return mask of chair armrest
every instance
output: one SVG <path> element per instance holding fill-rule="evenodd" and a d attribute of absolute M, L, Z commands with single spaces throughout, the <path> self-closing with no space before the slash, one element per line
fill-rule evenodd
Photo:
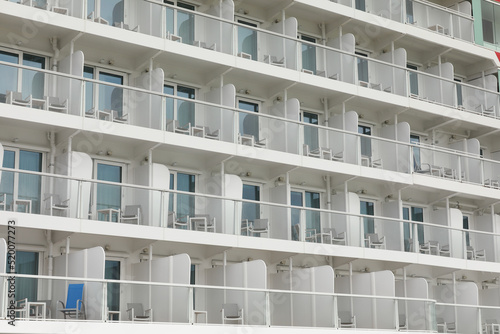
<path fill-rule="evenodd" d="M 60 308 L 63 309 L 65 308 L 65 306 L 64 302 L 60 301 L 62 300 L 58 300 L 56 308 L 58 310 L 60 309 L 59 307 L 59 303 L 63 306 Z"/>

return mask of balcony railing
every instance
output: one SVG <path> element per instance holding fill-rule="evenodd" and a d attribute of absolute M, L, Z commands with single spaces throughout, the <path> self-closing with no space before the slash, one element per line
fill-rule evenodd
<path fill-rule="evenodd" d="M 221 311 L 223 304 L 232 303 L 238 305 L 242 316 L 238 321 L 225 321 L 232 324 L 273 327 L 280 326 L 338 328 L 346 328 L 345 314 L 350 313 L 355 321 L 350 328 L 398 330 L 404 325 L 409 329 L 416 329 L 429 332 L 435 329 L 434 311 L 436 300 L 426 299 L 350 294 L 242 288 L 215 286 L 160 283 L 119 280 L 109 280 L 36 275 L 2 274 L 0 278 L 2 282 L 2 305 L 10 305 L 10 301 L 17 301 L 9 297 L 8 288 L 12 280 L 19 282 L 17 286 L 36 286 L 38 291 L 36 300 L 26 299 L 27 312 L 20 308 L 2 308 L 0 312 L 3 319 L 10 319 L 12 313 L 17 321 L 29 320 L 35 318 L 39 321 L 52 320 L 65 321 L 58 301 L 66 302 L 66 293 L 69 285 L 83 285 L 83 304 L 78 321 L 101 322 L 132 322 L 130 306 L 141 304 L 143 310 L 149 310 L 150 318 L 143 317 L 142 321 L 165 323 L 190 324 L 198 322 L 210 324 L 223 324 Z M 109 295 L 118 290 L 119 306 L 108 305 Z M 299 312 L 305 305 L 316 305 L 306 312 Z M 377 307 L 378 317 L 365 311 Z M 401 319 L 409 319 L 403 325 Z"/>
<path fill-rule="evenodd" d="M 449 8 L 424 0 L 412 0 L 408 1 L 402 0 L 396 1 L 364 0 L 359 2 L 352 0 L 331 0 L 329 1 L 344 5 L 376 15 L 386 19 L 409 24 L 424 28 L 434 32 L 470 42 L 474 42 L 473 27 L 473 17 L 470 15 L 471 11 L 470 4 L 457 4 Z"/>
<path fill-rule="evenodd" d="M 17 321 L 37 320 L 42 321 L 66 321 L 72 319 L 64 319 L 59 302 L 66 302 L 66 292 L 69 285 L 83 285 L 83 304 L 78 321 L 98 322 L 132 322 L 131 307 L 140 305 L 144 310 L 148 310 L 148 316 L 143 316 L 142 321 L 162 323 L 191 324 L 195 323 L 216 324 L 223 324 L 221 310 L 226 303 L 234 303 L 240 308 L 241 318 L 230 324 L 274 327 L 355 328 L 394 330 L 414 330 L 430 332 L 482 332 L 492 326 L 499 326 L 498 322 L 500 311 L 500 306 L 471 305 L 438 301 L 430 299 L 335 293 L 243 288 L 201 285 L 195 285 L 118 280 L 109 280 L 69 277 L 35 275 L 3 274 L 0 277 L 1 284 L 1 303 L 7 307 L 0 309 L 0 318 Z M 18 287 L 35 286 L 36 300 L 19 298 L 19 308 L 9 307 L 11 301 L 17 306 L 9 290 L 13 281 L 18 282 Z M 110 294 L 118 304 L 110 305 Z M 444 299 L 448 294 L 444 294 L 437 299 Z M 303 308 L 311 306 L 306 313 Z M 453 292 L 449 291 L 449 297 L 453 296 Z M 459 293 L 456 298 L 462 299 Z"/>
<path fill-rule="evenodd" d="M 21 92 L 17 97 L 10 90 L 0 97 L 0 101 L 22 106 L 92 119 L 109 121 L 113 124 L 128 124 L 213 140 L 222 141 L 290 153 L 404 173 L 416 173 L 487 186 L 493 188 L 500 188 L 500 161 L 486 159 L 479 156 L 479 151 L 456 150 L 444 147 L 412 144 L 385 138 L 361 134 L 336 128 L 335 116 L 331 118 L 331 126 L 308 124 L 298 120 L 300 107 L 299 102 L 291 103 L 287 108 L 297 113 L 295 119 L 280 117 L 280 103 L 258 113 L 218 104 L 150 91 L 140 88 L 107 83 L 98 80 L 86 79 L 62 73 L 34 69 L 30 67 L 0 62 L 0 71 L 7 69 L 35 72 L 42 75 L 48 87 L 70 87 L 70 89 L 47 92 Z M 452 96 L 456 97 L 456 83 L 439 79 L 434 75 L 417 73 L 435 83 L 434 89 L 424 88 L 415 98 L 431 99 L 437 103 L 445 103 Z M 463 98 L 463 105 L 473 105 L 488 100 L 490 104 L 478 105 L 484 114 L 484 105 L 496 113 L 499 109 L 498 94 L 479 88 L 459 84 L 463 88 L 473 92 L 479 98 Z M 375 85 L 391 89 L 393 87 L 366 81 L 367 86 L 376 89 Z M 353 117 L 351 128 L 357 130 L 357 117 Z"/>
<path fill-rule="evenodd" d="M 431 212 L 431 222 L 419 222 L 396 218 L 366 215 L 356 213 L 303 207 L 267 202 L 230 198 L 206 194 L 155 188 L 122 183 L 70 178 L 66 176 L 2 168 L 2 188 L 0 210 L 54 216 L 128 224 L 139 226 L 149 226 L 190 231 L 297 241 L 315 243 L 326 249 L 334 245 L 412 252 L 463 259 L 493 262 L 500 262 L 494 246 L 500 241 L 500 235 L 494 233 L 451 227 L 462 226 L 462 213 L 457 209 L 450 209 L 449 219 L 444 209 Z M 492 220 L 483 215 L 481 226 L 493 224 Z M 20 180 L 9 187 L 9 180 Z M 391 214 L 397 218 L 397 211 Z"/>

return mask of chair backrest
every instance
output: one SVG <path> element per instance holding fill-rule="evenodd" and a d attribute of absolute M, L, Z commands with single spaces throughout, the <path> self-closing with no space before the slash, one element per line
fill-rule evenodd
<path fill-rule="evenodd" d="M 253 224 L 254 229 L 267 229 L 268 227 L 268 219 L 266 218 L 264 219 L 254 219 Z"/>
<path fill-rule="evenodd" d="M 168 214 L 168 217 L 167 222 L 168 226 L 173 226 L 174 221 L 176 221 L 176 215 L 174 211 L 170 211 Z"/>
<path fill-rule="evenodd" d="M 141 212 L 141 205 L 127 205 L 126 207 L 125 205 L 124 215 L 127 216 L 135 216 L 139 217 Z"/>
<path fill-rule="evenodd" d="M 371 243 L 372 242 L 379 242 L 379 239 L 378 234 L 372 233 L 368 234 L 367 235 L 367 236 Z"/>
<path fill-rule="evenodd" d="M 83 300 L 83 290 L 84 284 L 82 283 L 80 284 L 69 284 L 68 286 L 68 290 L 66 304 L 66 308 L 73 309 L 80 309 L 81 307 L 81 303 L 76 304 L 78 300 Z"/>
<path fill-rule="evenodd" d="M 339 311 L 338 314 L 339 319 L 340 317 L 341 323 L 350 323 L 352 322 L 352 318 L 350 312 L 348 311 Z"/>
<path fill-rule="evenodd" d="M 239 310 L 238 305 L 235 303 L 230 303 L 226 304 L 223 304 L 222 308 L 224 311 L 224 316 L 227 317 L 236 317 L 240 314 L 238 314 Z"/>
<path fill-rule="evenodd" d="M 143 316 L 144 314 L 143 306 L 142 303 L 127 303 L 127 309 L 134 309 L 134 316 Z"/>

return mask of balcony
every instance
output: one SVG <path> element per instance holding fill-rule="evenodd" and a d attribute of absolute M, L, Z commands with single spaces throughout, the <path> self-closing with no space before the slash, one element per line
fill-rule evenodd
<path fill-rule="evenodd" d="M 449 7 L 445 7 L 427 0 L 393 1 L 363 0 L 358 2 L 353 0 L 330 0 L 330 1 L 344 5 L 391 20 L 416 26 L 444 35 L 469 42 L 474 42 L 472 9 L 470 3 L 464 2 L 457 3 Z"/>
<path fill-rule="evenodd" d="M 493 296 L 498 295 L 497 283 L 487 283 L 488 289 L 480 290 L 475 282 L 453 281 L 446 277 L 431 278 L 395 276 L 392 271 L 358 272 L 347 273 L 327 265 L 322 265 L 305 268 L 285 264 L 267 265 L 263 260 L 254 260 L 219 264 L 214 260 L 206 272 L 205 284 L 190 284 L 191 257 L 186 253 L 152 258 L 149 252 L 137 255 L 144 261 L 131 263 L 130 273 L 136 280 L 105 280 L 103 271 L 95 270 L 106 261 L 104 251 L 100 246 L 53 257 L 54 276 L 0 273 L 2 303 L 16 302 L 6 291 L 17 281 L 16 298 L 20 301 L 19 308 L 7 307 L 0 310 L 0 317 L 16 322 L 33 321 L 33 326 L 39 326 L 40 321 L 65 322 L 74 320 L 98 323 L 123 322 L 131 326 L 142 323 L 206 324 L 222 326 L 229 324 L 241 326 L 292 327 L 342 329 L 349 328 L 395 331 L 406 330 L 434 333 L 441 326 L 454 326 L 457 332 L 474 332 L 482 327 L 498 324 L 500 306 Z M 66 318 L 60 308 L 70 299 L 68 290 L 79 287 L 78 319 Z M 224 318 L 230 305 L 235 307 L 236 316 Z M 6 256 L 6 242 L 2 239 L 4 256 Z M 432 300 L 427 297 L 429 293 L 436 297 Z M 266 281 L 270 282 L 271 288 L 266 288 Z"/>
<path fill-rule="evenodd" d="M 442 178 L 447 180 L 477 184 L 492 188 L 499 188 L 500 173 L 499 168 L 500 158 L 493 152 L 488 160 L 480 156 L 480 142 L 472 137 L 463 143 L 449 139 L 450 143 L 443 146 L 410 143 L 410 125 L 404 121 L 397 124 L 385 123 L 378 136 L 357 133 L 360 116 L 354 111 L 332 115 L 325 125 L 310 124 L 299 121 L 301 107 L 298 99 L 292 98 L 286 101 L 275 99 L 272 105 L 262 107 L 259 113 L 236 108 L 237 94 L 235 86 L 230 83 L 221 88 L 214 88 L 201 99 L 192 99 L 160 92 L 161 86 L 154 89 L 120 85 L 71 75 L 1 62 L 0 71 L 18 72 L 35 72 L 51 85 L 45 85 L 53 88 L 34 92 L 24 92 L 6 91 L 4 102 L 36 112 L 48 112 L 79 117 L 89 124 L 106 124 L 98 122 L 108 122 L 122 127 L 126 124 L 168 132 L 176 138 L 183 135 L 193 140 L 205 140 L 206 144 L 217 141 L 252 147 L 252 152 L 264 149 L 304 156 L 308 158 L 318 158 L 326 163 L 345 163 L 408 174 L 412 173 Z M 421 85 L 412 97 L 441 104 L 456 103 L 458 84 L 437 77 L 430 73 L 410 72 L 418 75 Z M 499 107 L 499 94 L 469 85 L 460 84 L 463 93 L 461 98 L 463 110 L 474 108 L 485 116 L 496 117 Z M 163 82 L 163 71 L 159 69 L 142 75 L 137 82 Z M 368 88 L 391 87 L 382 80 L 365 81 Z M 494 85 L 496 79 L 489 76 L 480 80 L 483 84 Z M 70 57 L 76 62 L 84 58 L 80 52 Z M 453 67 L 443 64 L 441 72 L 450 71 Z M 407 77 L 402 69 L 398 69 L 400 78 Z M 396 83 L 394 89 L 403 87 Z M 382 67 L 379 72 L 388 72 Z"/>
<path fill-rule="evenodd" d="M 360 199 L 356 193 L 348 193 L 350 206 L 344 207 L 345 194 L 341 193 L 332 196 L 333 206 L 331 210 L 293 205 L 280 204 L 286 196 L 286 185 L 279 185 L 270 192 L 269 202 L 242 199 L 243 187 L 241 179 L 235 175 L 226 175 L 228 187 L 226 193 L 238 194 L 231 198 L 200 193 L 161 189 L 131 184 L 72 178 L 66 176 L 8 169 L 4 168 L 2 174 L 0 205 L 1 211 L 33 215 L 38 214 L 57 217 L 53 222 L 63 222 L 65 218 L 81 219 L 80 225 L 90 220 L 99 221 L 103 224 L 118 223 L 130 226 L 174 229 L 182 233 L 213 233 L 243 237 L 257 237 L 263 239 L 275 239 L 320 244 L 327 249 L 345 246 L 387 250 L 478 261 L 500 262 L 495 244 L 499 242 L 500 235 L 490 232 L 496 219 L 489 214 L 476 215 L 478 230 L 462 229 L 463 213 L 457 208 L 437 208 L 430 210 L 429 221 L 422 222 L 405 219 L 398 212 L 398 201 L 382 201 L 381 209 L 385 216 L 376 216 L 359 213 Z M 164 165 L 153 164 L 155 171 L 155 181 L 168 185 L 168 170 Z M 136 172 L 148 175 L 148 165 Z M 211 189 L 216 193 L 222 190 Z"/>

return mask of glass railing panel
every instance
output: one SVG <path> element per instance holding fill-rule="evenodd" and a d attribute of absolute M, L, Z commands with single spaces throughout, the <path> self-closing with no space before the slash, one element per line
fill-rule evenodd
<path fill-rule="evenodd" d="M 324 62 L 317 62 L 317 68 L 314 74 L 335 80 L 353 84 L 355 83 L 355 71 L 356 57 L 347 53 L 343 53 L 330 49 L 325 49 L 317 47 L 316 51 L 319 55 L 323 55 Z"/>
<path fill-rule="evenodd" d="M 365 58 L 357 57 L 358 69 L 357 78 L 358 85 L 375 90 L 394 94 L 402 96 L 407 96 L 407 90 L 406 86 L 407 78 L 405 66 L 407 64 L 399 64 L 400 67 L 396 67 L 390 63 L 394 61 L 398 66 L 397 62 L 404 59 L 399 59 L 398 54 L 391 55 L 389 54 L 388 56 L 382 55 L 380 61 L 375 61 Z"/>
<path fill-rule="evenodd" d="M 493 262 L 498 261 L 495 254 L 497 253 L 495 243 L 498 242 L 498 236 L 494 235 L 489 231 L 488 232 L 486 227 L 483 233 L 470 230 L 465 230 L 463 233 L 463 245 L 465 252 L 465 258 L 469 260 L 484 261 Z M 482 228 L 481 223 L 477 226 Z M 482 215 L 477 218 L 481 220 Z M 484 218 L 490 217 L 489 215 Z"/>
<path fill-rule="evenodd" d="M 481 325 L 482 333 L 493 333 L 500 330 L 500 306 L 497 300 L 491 301 L 487 303 L 489 307 L 479 307 L 480 311 L 481 319 Z M 495 283 L 491 288 L 498 289 L 498 285 L 497 287 Z"/>
<path fill-rule="evenodd" d="M 416 331 L 435 330 L 434 303 L 429 301 L 410 300 L 400 299 L 398 301 L 398 325 L 400 330 Z"/>
<path fill-rule="evenodd" d="M 388 298 L 365 297 L 349 296 L 338 296 L 338 326 L 341 328 L 359 328 L 382 329 L 397 329 L 396 318 L 397 312 L 397 300 Z"/>
<path fill-rule="evenodd" d="M 481 115 L 495 118 L 499 116 L 500 99 L 498 93 L 496 92 L 486 90 L 469 85 L 465 86 L 456 84 L 461 88 L 461 102 L 460 106 L 463 110 Z"/>
<path fill-rule="evenodd" d="M 387 0 L 364 0 L 365 4 L 365 11 L 369 13 L 373 14 L 385 19 L 388 19 L 399 22 L 403 22 L 403 11 L 402 0 L 393 1 Z"/>
<path fill-rule="evenodd" d="M 0 63 L 0 73 L 2 73 L 8 78 L 12 77 L 12 80 L 6 80 L 0 87 L 0 101 L 9 104 L 36 109 L 45 110 L 64 114 L 81 115 L 82 82 L 81 80 L 65 77 L 53 72 L 55 74 L 40 71 L 34 68 L 32 69 L 11 67 Z M 22 90 L 18 92 L 18 78 L 22 79 Z"/>
<path fill-rule="evenodd" d="M 438 226 L 435 224 L 447 224 L 445 209 L 436 211 L 432 218 L 433 224 L 424 225 L 415 222 L 413 228 L 412 235 L 416 236 L 416 238 L 412 238 L 412 242 L 416 242 L 413 240 L 418 240 L 418 249 L 420 253 L 447 257 L 451 257 L 464 259 L 465 255 L 464 242 L 463 244 L 464 235 L 463 231 L 450 229 L 445 226 Z"/>
<path fill-rule="evenodd" d="M 409 4 L 407 1 L 407 13 L 410 6 L 412 12 L 413 20 L 409 22 L 417 26 L 425 28 L 438 33 L 471 42 L 473 41 L 473 20 L 470 11 L 470 5 L 455 5 L 452 9 L 441 7 L 441 6 L 418 0 L 412 0 Z"/>
<path fill-rule="evenodd" d="M 199 323 L 206 319 L 206 323 L 211 324 L 254 325 L 261 326 L 266 325 L 267 304 L 266 299 L 266 292 L 260 291 L 216 288 L 198 287 L 193 287 L 193 323 Z"/>
<path fill-rule="evenodd" d="M 334 312 L 335 297 L 333 295 L 326 295 L 288 292 L 284 291 L 276 292 L 272 290 L 269 294 L 271 317 L 271 326 L 317 327 L 336 328 Z"/>

